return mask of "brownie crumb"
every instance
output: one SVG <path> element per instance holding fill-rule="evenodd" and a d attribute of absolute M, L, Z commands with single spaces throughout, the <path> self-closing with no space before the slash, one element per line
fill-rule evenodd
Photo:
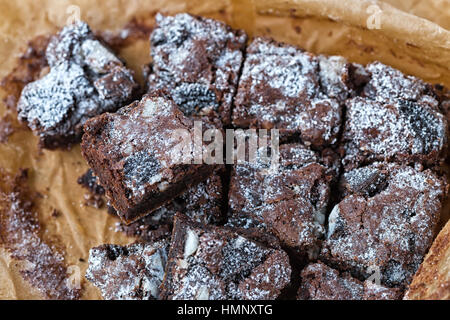
<path fill-rule="evenodd" d="M 97 178 L 93 173 L 92 169 L 88 169 L 83 175 L 78 178 L 77 182 L 83 187 L 87 189 L 94 195 L 98 195 L 100 196 L 105 194 L 105 191 L 103 187 L 97 183 Z"/>
<path fill-rule="evenodd" d="M 55 209 L 54 208 L 51 214 L 52 217 L 55 218 L 59 218 L 57 217 L 61 216 L 61 212 L 59 210 Z"/>

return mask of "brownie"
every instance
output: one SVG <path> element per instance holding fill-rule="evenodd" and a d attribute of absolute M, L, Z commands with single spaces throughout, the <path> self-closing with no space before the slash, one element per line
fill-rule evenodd
<path fill-rule="evenodd" d="M 312 259 L 317 256 L 321 240 L 325 232 L 324 226 L 325 216 L 330 194 L 329 186 L 331 177 L 327 168 L 321 164 L 319 155 L 313 151 L 300 144 L 287 144 L 279 146 L 280 156 L 279 167 L 275 169 L 268 168 L 258 160 L 235 165 L 232 170 L 229 193 L 229 226 L 245 228 L 256 228 L 274 235 L 280 239 L 282 245 L 290 249 L 301 259 Z"/>
<path fill-rule="evenodd" d="M 365 167 L 356 169 L 344 174 L 340 186 L 345 191 L 346 197 L 334 207 L 328 219 L 328 229 L 320 255 L 321 260 L 343 272 L 349 272 L 355 277 L 361 280 L 366 279 L 376 270 L 380 271 L 381 283 L 389 287 L 405 287 L 410 281 L 432 243 L 439 220 L 443 200 L 446 195 L 448 187 L 445 180 L 429 169 L 421 171 L 408 166 L 389 163 L 375 163 Z"/>
<path fill-rule="evenodd" d="M 106 244 L 91 249 L 89 255 L 89 265 L 85 277 L 95 286 L 100 289 L 102 295 L 105 300 L 148 300 L 159 299 L 160 292 L 160 288 L 164 275 L 167 260 L 168 250 L 168 241 L 162 241 L 153 243 L 138 243 L 125 246 Z"/>
<path fill-rule="evenodd" d="M 83 130 L 83 126 L 87 119 L 108 111 L 114 111 L 133 100 L 139 86 L 135 80 L 132 71 L 126 68 L 123 62 L 118 58 L 100 41 L 96 38 L 85 22 L 78 22 L 64 28 L 50 40 L 46 50 L 46 58 L 50 69 L 48 73 L 40 79 L 26 85 L 23 90 L 17 106 L 19 120 L 26 122 L 33 131 L 39 138 L 40 147 L 51 149 L 69 146 L 80 141 Z"/>
<path fill-rule="evenodd" d="M 404 75 L 399 71 L 377 62 L 367 65 L 366 70 L 370 75 L 370 79 L 363 89 L 363 96 L 350 99 L 346 101 L 346 119 L 344 127 L 342 143 L 345 153 L 343 160 L 344 165 L 347 171 L 360 166 L 366 165 L 374 161 L 389 161 L 401 163 L 420 163 L 427 166 L 435 165 L 442 161 L 446 154 L 447 144 L 447 121 L 441 111 L 439 103 L 430 86 L 417 78 Z"/>
<path fill-rule="evenodd" d="M 244 51 L 247 39 L 247 35 L 241 30 L 234 30 L 222 22 L 186 14 L 180 14 L 173 16 L 165 16 L 156 14 L 156 26 L 151 36 L 151 51 L 152 61 L 151 70 L 148 80 L 149 90 L 162 89 L 169 91 L 173 99 L 184 113 L 189 116 L 206 115 L 219 118 L 224 125 L 229 125 L 231 120 L 231 110 L 232 100 L 235 94 L 239 74 L 244 57 Z"/>
<path fill-rule="evenodd" d="M 194 164 L 198 151 L 193 148 L 184 149 L 187 137 L 189 144 L 194 140 L 194 126 L 192 120 L 183 115 L 172 100 L 165 95 L 145 95 L 141 100 L 121 109 L 115 114 L 105 113 L 86 122 L 81 147 L 82 153 L 105 190 L 107 198 L 122 220 L 128 224 L 154 211 L 186 191 L 191 186 L 203 181 L 210 176 L 217 166 L 204 164 Z M 181 137 L 181 133 L 188 136 Z"/>
<path fill-rule="evenodd" d="M 242 235 L 230 228 L 199 224 L 190 220 L 181 214 L 177 214 L 175 218 L 171 246 L 168 259 L 165 278 L 162 285 L 161 295 L 163 299 L 204 300 L 216 300 L 231 299 L 246 300 L 275 299 L 290 282 L 291 270 L 287 253 L 275 246 L 269 246 L 263 241 L 258 241 Z"/>
<path fill-rule="evenodd" d="M 315 56 L 296 47 L 264 38 L 256 38 L 247 48 L 246 58 L 239 84 L 232 116 L 233 125 L 243 128 L 264 128 L 269 129 L 278 128 L 283 136 L 298 135 L 303 143 L 309 145 L 320 148 L 337 142 L 341 124 L 341 103 L 353 92 L 349 77 L 349 65 L 343 57 L 335 57 Z"/>
<path fill-rule="evenodd" d="M 222 182 L 220 176 L 215 174 L 211 176 L 205 181 L 193 186 L 184 193 L 170 202 L 158 209 L 151 215 L 145 217 L 129 225 L 122 223 L 118 226 L 118 230 L 124 232 L 130 236 L 136 236 L 145 241 L 152 241 L 171 233 L 174 216 L 176 212 L 182 212 L 196 222 L 206 224 L 218 224 L 224 221 L 222 212 L 224 203 Z"/>
<path fill-rule="evenodd" d="M 354 278 L 348 273 L 342 273 L 320 262 L 309 264 L 301 273 L 301 284 L 298 293 L 298 300 L 399 300 L 402 296 L 402 290 L 395 288 L 389 288 L 379 285 L 372 281 L 367 280 L 362 282 Z"/>

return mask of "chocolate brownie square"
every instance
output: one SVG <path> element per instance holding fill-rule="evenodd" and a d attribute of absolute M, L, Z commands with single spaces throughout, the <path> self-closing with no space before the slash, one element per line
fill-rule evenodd
<path fill-rule="evenodd" d="M 269 246 L 262 241 L 258 241 L 240 234 L 230 228 L 199 224 L 191 221 L 181 214 L 175 216 L 173 233 L 166 271 L 166 276 L 163 282 L 161 294 L 163 299 L 208 300 L 237 299 L 242 300 L 276 299 L 280 293 L 290 282 L 291 270 L 287 254 L 277 247 Z"/>
<path fill-rule="evenodd" d="M 334 170 L 330 170 L 320 163 L 320 158 L 317 152 L 311 150 L 300 144 L 288 144 L 279 146 L 280 159 L 278 168 L 269 168 L 258 160 L 235 165 L 232 172 L 229 193 L 229 216 L 228 225 L 243 228 L 256 228 L 274 235 L 280 239 L 282 245 L 290 249 L 301 259 L 312 259 L 317 256 L 320 246 L 320 240 L 324 235 L 325 231 L 324 226 L 325 216 L 330 194 L 329 186 Z"/>
<path fill-rule="evenodd" d="M 148 81 L 149 90 L 162 89 L 169 91 L 173 99 L 184 113 L 189 116 L 208 115 L 215 117 L 219 117 L 224 125 L 229 125 L 231 120 L 231 110 L 232 100 L 235 94 L 239 74 L 244 57 L 244 50 L 248 36 L 242 30 L 234 30 L 222 22 L 186 14 L 180 14 L 173 16 L 156 15 L 156 26 L 151 36 L 151 55 L 153 60 Z"/>
<path fill-rule="evenodd" d="M 192 146 L 194 139 L 194 128 L 193 121 L 183 115 L 174 102 L 163 95 L 145 95 L 142 100 L 123 108 L 114 114 L 106 113 L 87 121 L 81 145 L 82 153 L 105 190 L 107 198 L 122 220 L 128 224 L 152 212 L 186 191 L 192 186 L 206 179 L 216 169 L 217 165 L 195 164 L 198 151 Z"/>
<path fill-rule="evenodd" d="M 105 300 L 148 300 L 159 299 L 160 287 L 165 273 L 165 269 L 169 247 L 169 243 L 166 239 L 162 241 L 153 243 L 139 243 L 123 246 L 109 244 L 105 244 L 91 249 L 89 256 L 89 266 L 86 272 L 86 279 L 90 281 L 93 285 L 100 289 L 102 295 Z"/>
<path fill-rule="evenodd" d="M 399 71 L 379 63 L 368 64 L 366 70 L 370 75 L 370 79 L 363 89 L 363 96 L 347 100 L 346 105 L 347 109 L 342 141 L 345 153 L 343 162 L 347 171 L 374 161 L 389 161 L 401 163 L 421 163 L 428 166 L 432 166 L 442 161 L 446 154 L 447 144 L 447 121 L 441 112 L 439 103 L 429 85 L 416 78 L 404 75 Z"/>
<path fill-rule="evenodd" d="M 416 271 L 432 242 L 439 221 L 442 202 L 448 190 L 445 180 L 429 169 L 420 171 L 411 167 L 390 163 L 375 163 L 370 166 L 356 169 L 344 174 L 340 188 L 346 190 L 347 196 L 334 207 L 328 219 L 328 230 L 320 255 L 321 260 L 341 271 L 349 272 L 360 280 L 366 279 L 374 272 L 380 272 L 381 283 L 389 287 L 403 287 L 407 285 Z"/>
<path fill-rule="evenodd" d="M 145 241 L 153 241 L 171 234 L 173 222 L 173 218 L 176 212 L 182 212 L 191 219 L 199 223 L 208 224 L 220 224 L 224 219 L 222 211 L 224 206 L 223 188 L 221 179 L 219 175 L 214 174 L 204 181 L 192 187 L 184 193 L 170 202 L 158 209 L 151 215 L 145 217 L 129 225 L 122 223 L 119 224 L 117 229 L 125 233 L 130 236 L 136 236 Z"/>
<path fill-rule="evenodd" d="M 105 112 L 115 111 L 133 100 L 139 87 L 133 76 L 133 72 L 125 67 L 124 63 L 92 33 L 87 24 L 83 22 L 78 22 L 64 28 L 55 36 L 50 41 L 46 50 L 46 56 L 50 69 L 49 73 L 40 79 L 30 83 L 24 87 L 17 106 L 19 120 L 26 122 L 37 136 L 41 147 L 51 149 L 66 147 L 78 142 L 81 138 L 84 124 L 87 119 Z"/>
<path fill-rule="evenodd" d="M 352 93 L 352 86 L 349 79 L 349 64 L 341 57 L 335 57 L 315 56 L 296 47 L 263 38 L 256 38 L 248 47 L 243 69 L 239 84 L 232 116 L 232 122 L 235 126 L 243 128 L 278 128 L 283 136 L 294 134 L 299 135 L 303 143 L 319 148 L 336 143 L 341 124 L 341 102 Z"/>
<path fill-rule="evenodd" d="M 402 290 L 395 288 L 389 288 L 379 285 L 372 281 L 367 280 L 362 282 L 354 278 L 348 273 L 340 273 L 336 270 L 331 268 L 320 262 L 316 263 L 310 264 L 301 272 L 301 284 L 299 289 L 297 298 L 300 300 L 399 300 L 402 296 Z"/>

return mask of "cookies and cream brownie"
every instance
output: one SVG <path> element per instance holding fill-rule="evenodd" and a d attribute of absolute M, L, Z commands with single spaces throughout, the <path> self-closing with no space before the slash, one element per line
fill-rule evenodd
<path fill-rule="evenodd" d="M 228 225 L 236 227 L 249 228 L 256 228 L 274 235 L 279 238 L 283 246 L 292 249 L 301 260 L 316 257 L 320 248 L 320 241 L 323 237 L 325 232 L 324 226 L 327 207 L 330 195 L 329 185 L 334 171 L 321 164 L 319 154 L 300 144 L 286 144 L 279 147 L 280 158 L 278 168 L 271 168 L 258 161 L 244 163 L 235 165 L 232 172 L 229 193 L 229 218 Z"/>
<path fill-rule="evenodd" d="M 192 120 L 184 116 L 172 100 L 163 95 L 145 95 L 141 100 L 121 109 L 115 114 L 105 113 L 86 122 L 81 147 L 83 155 L 104 188 L 109 201 L 123 221 L 128 224 L 135 221 L 157 209 L 186 191 L 192 186 L 208 178 L 216 168 L 216 165 L 194 164 L 196 156 L 196 148 L 189 147 L 194 139 L 194 126 Z"/>
<path fill-rule="evenodd" d="M 347 171 L 374 161 L 385 161 L 403 163 L 419 163 L 429 166 L 437 164 L 446 156 L 447 142 L 447 121 L 441 110 L 438 100 L 431 86 L 414 77 L 404 75 L 399 71 L 383 64 L 376 62 L 366 66 L 365 70 L 368 74 L 368 81 L 364 86 L 362 96 L 356 97 L 346 101 L 346 120 L 344 126 L 342 142 L 345 153 L 343 163 Z"/>
<path fill-rule="evenodd" d="M 336 270 L 327 266 L 321 262 L 310 264 L 301 271 L 301 282 L 297 298 L 300 300 L 396 300 L 401 299 L 403 293 L 402 290 L 395 288 L 388 288 L 377 284 L 373 281 L 367 280 L 363 282 L 356 279 L 347 273 L 340 273 Z"/>
<path fill-rule="evenodd" d="M 90 281 L 93 285 L 100 289 L 102 295 L 105 300 L 148 300 L 160 298 L 160 288 L 164 275 L 168 251 L 168 240 L 164 240 L 154 243 L 138 243 L 125 246 L 106 244 L 91 249 L 89 255 L 89 266 L 86 272 L 86 279 Z"/>
<path fill-rule="evenodd" d="M 65 27 L 55 36 L 51 38 L 46 50 L 46 57 L 50 71 L 40 79 L 30 83 L 24 87 L 17 105 L 18 119 L 25 122 L 39 138 L 40 147 L 51 149 L 70 146 L 80 140 L 86 120 L 101 113 L 115 111 L 133 100 L 139 87 L 132 73 L 116 55 L 99 40 L 94 35 L 86 23 L 78 22 Z"/>
<path fill-rule="evenodd" d="M 180 14 L 173 16 L 156 15 L 156 26 L 151 36 L 151 49 L 152 63 L 148 83 L 149 90 L 162 89 L 167 90 L 183 112 L 188 116 L 207 115 L 220 118 L 224 125 L 230 125 L 232 100 L 235 94 L 237 85 L 239 72 L 244 58 L 244 50 L 247 39 L 247 35 L 242 30 L 234 30 L 222 22 L 186 14 Z"/>
<path fill-rule="evenodd" d="M 380 273 L 381 283 L 389 287 L 406 287 L 419 267 L 434 238 L 442 207 L 442 202 L 447 192 L 447 183 L 430 169 L 420 171 L 408 166 L 389 163 L 375 163 L 367 167 L 358 168 L 344 174 L 340 186 L 345 191 L 346 197 L 335 206 L 329 216 L 327 234 L 321 250 L 320 259 L 329 265 L 344 272 L 349 272 L 360 280 L 366 279 L 376 270 Z"/>
<path fill-rule="evenodd" d="M 255 38 L 247 49 L 246 56 L 233 111 L 232 122 L 236 127 L 247 128 L 278 128 L 283 135 L 298 134 L 303 143 L 319 148 L 336 143 L 341 124 L 341 104 L 352 92 L 349 76 L 349 65 L 343 57 L 335 57 L 315 56 L 296 47 L 264 38 Z"/>
<path fill-rule="evenodd" d="M 236 299 L 240 300 L 275 299 L 290 282 L 291 270 L 287 254 L 281 249 L 238 233 L 230 228 L 198 224 L 180 214 L 176 214 L 175 218 L 174 227 L 166 271 L 166 275 L 163 281 L 161 295 L 162 299 L 212 300 Z"/>

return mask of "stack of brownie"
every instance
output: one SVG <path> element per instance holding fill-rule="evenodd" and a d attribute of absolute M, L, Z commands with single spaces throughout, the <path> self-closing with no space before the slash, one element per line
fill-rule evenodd
<path fill-rule="evenodd" d="M 121 218 L 119 229 L 140 240 L 129 246 L 104 245 L 91 249 L 86 278 L 100 289 L 105 299 L 270 299 L 283 298 L 314 299 L 400 299 L 433 241 L 448 185 L 439 168 L 447 153 L 447 122 L 442 112 L 449 102 L 441 90 L 378 62 L 364 66 L 347 62 L 343 57 L 314 55 L 296 47 L 258 37 L 249 42 L 244 32 L 235 30 L 220 22 L 186 14 L 166 17 L 158 14 L 151 38 L 152 63 L 148 69 L 147 93 L 137 102 L 124 106 L 135 90 L 132 82 L 111 73 L 127 70 L 105 47 L 93 47 L 92 36 L 80 26 L 63 30 L 58 46 L 52 43 L 47 51 L 52 73 L 25 90 L 19 105 L 20 114 L 41 137 L 43 141 L 59 141 L 54 134 L 77 136 L 79 124 L 85 124 L 81 148 L 96 180 L 90 187 L 105 193 L 111 212 Z M 173 133 L 181 129 L 189 141 L 196 140 L 195 121 L 202 121 L 205 128 L 228 129 L 277 129 L 279 133 L 278 162 L 276 168 L 266 163 L 260 153 L 274 153 L 273 144 L 258 150 L 255 158 L 225 166 L 194 161 L 206 147 L 201 140 L 200 152 L 189 145 L 188 152 L 180 152 L 179 146 L 184 137 Z M 45 81 L 57 84 L 56 114 L 49 114 L 34 98 L 48 97 L 46 91 L 32 86 L 49 88 Z M 93 86 L 71 87 L 86 77 Z M 94 112 L 84 113 L 88 106 L 100 103 Z M 79 65 L 84 74 L 75 73 Z"/>

